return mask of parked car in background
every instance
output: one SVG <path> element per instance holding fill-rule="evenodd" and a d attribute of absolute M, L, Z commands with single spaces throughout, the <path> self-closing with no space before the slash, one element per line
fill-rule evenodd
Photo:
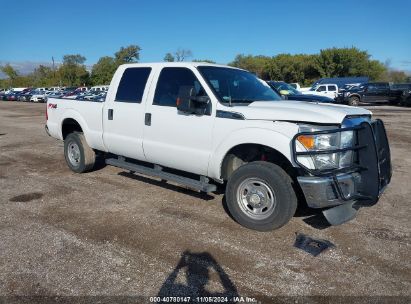
<path fill-rule="evenodd" d="M 107 92 L 109 87 L 110 86 L 105 85 L 101 85 L 99 86 L 95 86 L 91 87 L 89 91 L 94 92 Z"/>
<path fill-rule="evenodd" d="M 284 99 L 291 100 L 295 100 L 311 102 L 320 102 L 331 103 L 335 100 L 326 96 L 323 96 L 311 94 L 304 94 L 300 92 L 293 87 L 289 84 L 281 81 L 268 81 L 267 83 L 269 84 L 272 89 Z"/>
<path fill-rule="evenodd" d="M 36 89 L 36 90 L 32 92 L 32 95 L 30 99 L 31 102 L 39 102 L 43 103 L 47 101 L 47 97 L 46 96 L 45 91 L 40 91 Z"/>
<path fill-rule="evenodd" d="M 63 94 L 64 96 L 64 91 L 53 91 L 55 92 L 51 92 L 48 94 L 47 95 L 48 98 L 62 98 Z"/>
<path fill-rule="evenodd" d="M 36 90 L 30 89 L 27 90 L 22 92 L 18 95 L 18 101 L 28 102 L 33 94 L 33 92 Z"/>
<path fill-rule="evenodd" d="M 356 83 L 352 84 L 347 84 L 345 85 L 341 88 L 339 88 L 339 93 L 349 90 L 355 87 L 359 87 L 357 86 L 361 85 L 361 83 Z"/>
<path fill-rule="evenodd" d="M 71 99 L 76 99 L 78 95 L 79 95 L 87 90 L 87 88 L 85 87 L 69 87 L 64 90 L 64 94 L 63 94 L 62 98 Z"/>
<path fill-rule="evenodd" d="M 300 83 L 291 83 L 288 85 L 290 85 L 297 90 L 300 91 L 301 87 L 299 84 Z"/>
<path fill-rule="evenodd" d="M 9 93 L 13 93 L 13 92 L 15 93 L 22 92 L 29 89 L 29 88 L 24 87 L 21 87 L 17 88 L 11 88 L 13 89 L 9 90 Z"/>
<path fill-rule="evenodd" d="M 392 89 L 400 90 L 402 93 L 401 95 L 399 104 L 403 106 L 410 106 L 411 104 L 411 84 L 409 83 L 399 83 L 401 84 L 396 84 L 392 85 Z"/>
<path fill-rule="evenodd" d="M 400 102 L 402 94 L 402 90 L 396 89 L 391 88 L 389 82 L 373 82 L 371 83 L 365 83 L 360 85 L 344 91 L 339 94 L 336 100 L 339 103 L 347 104 L 353 106 L 358 106 L 360 102 L 375 103 L 389 102 L 391 104 L 397 104 Z"/>
<path fill-rule="evenodd" d="M 5 94 L 5 100 L 10 101 L 17 101 L 18 99 L 19 92 L 11 92 L 7 94 Z"/>
<path fill-rule="evenodd" d="M 62 88 L 60 87 L 49 87 L 47 91 L 50 92 L 58 92 L 62 90 Z"/>
<path fill-rule="evenodd" d="M 369 81 L 369 77 L 361 76 L 363 77 L 340 77 L 326 78 L 322 78 L 313 83 L 312 87 L 317 86 L 321 84 L 334 84 L 338 86 L 338 88 L 343 88 L 345 85 L 350 84 L 357 84 L 368 83 Z"/>
<path fill-rule="evenodd" d="M 338 86 L 335 84 L 319 84 L 321 85 L 316 85 L 311 88 L 307 91 L 303 91 L 302 94 L 307 94 L 325 96 L 334 99 L 337 97 L 338 91 Z"/>

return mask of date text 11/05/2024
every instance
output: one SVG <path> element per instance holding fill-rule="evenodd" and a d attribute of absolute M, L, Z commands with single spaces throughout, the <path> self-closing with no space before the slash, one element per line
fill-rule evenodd
<path fill-rule="evenodd" d="M 150 297 L 150 302 L 155 303 L 189 303 L 193 302 L 200 303 L 231 303 L 229 302 L 236 303 L 257 303 L 256 299 L 252 297 L 244 297 L 240 296 L 228 297 L 224 296 L 220 297 L 178 297 L 169 296 L 167 297 Z"/>

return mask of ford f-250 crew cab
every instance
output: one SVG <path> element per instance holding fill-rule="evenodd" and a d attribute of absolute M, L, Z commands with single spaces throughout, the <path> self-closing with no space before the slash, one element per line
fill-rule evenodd
<path fill-rule="evenodd" d="M 134 172 L 176 182 L 199 191 L 215 192 L 218 184 L 225 186 L 226 203 L 229 211 L 235 220 L 246 227 L 262 231 L 278 228 L 288 222 L 295 212 L 298 200 L 313 208 L 322 208 L 325 216 L 331 224 L 339 224 L 353 218 L 360 207 L 375 204 L 391 177 L 390 153 L 384 126 L 381 120 L 373 120 L 368 110 L 341 105 L 321 104 L 282 100 L 266 83 L 247 71 L 231 67 L 196 62 L 192 63 L 172 63 L 128 64 L 120 66 L 112 79 L 105 102 L 101 103 L 48 98 L 46 131 L 53 137 L 64 141 L 64 155 L 70 169 L 79 173 L 92 169 L 97 155 L 103 156 L 106 163 Z"/>

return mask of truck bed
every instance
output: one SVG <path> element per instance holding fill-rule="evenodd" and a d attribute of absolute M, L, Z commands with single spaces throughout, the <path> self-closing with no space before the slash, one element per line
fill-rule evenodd
<path fill-rule="evenodd" d="M 47 127 L 49 134 L 53 137 L 63 140 L 64 138 L 61 126 L 65 119 L 75 119 L 80 125 L 86 137 L 86 139 L 91 148 L 99 150 L 106 151 L 103 140 L 103 128 L 102 115 L 104 103 L 91 101 L 54 98 L 49 98 L 47 101 Z"/>

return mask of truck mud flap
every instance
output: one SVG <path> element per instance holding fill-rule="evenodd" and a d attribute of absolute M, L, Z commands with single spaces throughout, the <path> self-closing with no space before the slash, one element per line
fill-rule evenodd
<path fill-rule="evenodd" d="M 351 202 L 341 205 L 328 209 L 322 211 L 324 216 L 330 224 L 334 226 L 342 224 L 355 218 L 357 214 L 358 210 L 358 207 L 354 206 L 355 202 Z"/>

